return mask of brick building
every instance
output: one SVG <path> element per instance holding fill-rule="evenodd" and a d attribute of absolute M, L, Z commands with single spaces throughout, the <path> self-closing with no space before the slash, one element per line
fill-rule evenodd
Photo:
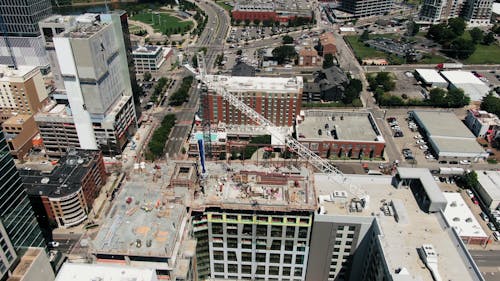
<path fill-rule="evenodd" d="M 260 77 L 247 77 L 207 76 L 213 86 L 224 85 L 231 94 L 239 98 L 244 102 L 273 123 L 278 126 L 292 126 L 295 118 L 300 111 L 303 87 L 303 80 L 301 76 L 290 78 Z M 221 96 L 214 94 L 212 89 L 210 88 L 207 93 L 202 95 L 202 113 L 203 119 L 208 120 L 213 124 L 220 122 L 228 124 L 255 124 L 238 109 L 223 100 Z"/>
<path fill-rule="evenodd" d="M 335 40 L 333 33 L 328 32 L 326 33 L 321 34 L 319 39 L 321 44 L 321 52 L 323 57 L 327 54 L 329 54 L 336 55 L 337 51 Z"/>
<path fill-rule="evenodd" d="M 370 112 L 346 112 L 332 111 L 308 110 L 302 111 L 297 121 L 296 130 L 299 141 L 313 151 L 322 157 L 333 158 L 375 158 L 382 157 L 385 146 L 385 141 Z"/>
<path fill-rule="evenodd" d="M 102 153 L 98 150 L 87 150 L 80 149 L 69 151 L 66 156 L 61 159 L 50 172 L 38 170 L 27 169 L 19 170 L 24 183 L 33 208 L 39 216 L 40 224 L 65 228 L 75 226 L 80 224 L 87 219 L 87 215 L 92 208 L 93 203 L 99 194 L 101 188 L 105 183 L 106 177 Z"/>
<path fill-rule="evenodd" d="M 301 66 L 319 66 L 322 64 L 322 60 L 318 53 L 315 49 L 310 47 L 302 48 L 299 52 L 299 58 L 298 65 Z"/>

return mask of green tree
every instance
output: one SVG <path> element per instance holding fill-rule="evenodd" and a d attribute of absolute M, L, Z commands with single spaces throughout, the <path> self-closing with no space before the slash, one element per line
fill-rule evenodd
<path fill-rule="evenodd" d="M 446 96 L 446 98 L 448 101 L 448 106 L 453 108 L 457 108 L 465 106 L 469 104 L 470 102 L 470 97 L 467 96 L 462 89 L 458 89 L 454 88 L 449 90 Z"/>
<path fill-rule="evenodd" d="M 445 90 L 441 88 L 434 88 L 430 91 L 429 96 L 429 100 L 432 106 L 444 106 L 442 105 L 446 104 L 446 90 Z"/>
<path fill-rule="evenodd" d="M 474 43 L 474 44 L 478 44 L 478 43 L 482 42 L 483 38 L 484 38 L 484 34 L 482 30 L 476 27 L 475 27 L 469 31 L 471 38 Z"/>
<path fill-rule="evenodd" d="M 464 187 L 471 189 L 476 189 L 478 185 L 478 180 L 477 175 L 475 171 L 472 171 L 467 173 L 462 176 L 462 180 Z"/>
<path fill-rule="evenodd" d="M 375 80 L 377 84 L 378 85 L 382 86 L 384 91 L 386 92 L 389 91 L 394 90 L 395 86 L 395 82 L 394 82 L 392 77 L 390 76 L 389 72 L 379 72 L 376 77 Z"/>
<path fill-rule="evenodd" d="M 294 40 L 293 37 L 289 36 L 290 35 L 286 35 L 282 37 L 282 43 L 285 44 L 293 44 Z"/>
<path fill-rule="evenodd" d="M 446 51 L 446 53 L 450 56 L 454 58 L 462 59 L 466 59 L 471 55 L 473 54 L 476 48 L 475 44 L 471 41 L 473 40 L 469 40 L 462 38 L 458 38 L 454 40 L 453 40 Z"/>
<path fill-rule="evenodd" d="M 197 57 L 196 55 L 192 57 L 192 67 L 197 68 L 198 66 L 198 62 Z"/>
<path fill-rule="evenodd" d="M 273 49 L 272 54 L 279 64 L 283 64 L 285 61 L 294 59 L 297 57 L 297 53 L 295 50 L 294 46 L 287 45 L 283 45 Z"/>
<path fill-rule="evenodd" d="M 409 21 L 407 25 L 407 32 L 408 36 L 413 36 L 417 35 L 420 29 L 420 25 L 416 23 L 413 21 Z"/>
<path fill-rule="evenodd" d="M 483 44 L 486 45 L 490 45 L 494 43 L 496 41 L 495 36 L 493 32 L 488 32 L 485 37 L 484 35 Z"/>
<path fill-rule="evenodd" d="M 448 20 L 448 27 L 457 35 L 455 36 L 459 36 L 463 35 L 466 27 L 466 23 L 463 18 L 457 17 L 456 18 L 452 18 Z"/>
<path fill-rule="evenodd" d="M 366 29 L 365 29 L 359 38 L 360 39 L 358 40 L 363 42 L 369 39 L 369 31 Z"/>
<path fill-rule="evenodd" d="M 239 56 L 243 55 L 242 54 L 242 50 L 240 49 L 238 50 L 237 50 L 236 54 Z"/>
<path fill-rule="evenodd" d="M 496 97 L 493 93 L 494 92 L 490 92 L 489 94 L 484 97 L 483 96 L 482 102 L 480 106 L 481 109 L 486 111 L 490 113 L 497 114 L 495 115 L 500 116 L 500 98 Z"/>
<path fill-rule="evenodd" d="M 251 21 L 250 19 L 245 19 L 244 22 L 246 26 L 250 25 Z"/>
<path fill-rule="evenodd" d="M 151 73 L 149 72 L 145 72 L 143 75 L 144 81 L 150 81 L 152 77 Z"/>
<path fill-rule="evenodd" d="M 253 21 L 254 25 L 258 26 L 259 24 L 260 26 L 261 20 L 259 19 L 254 19 Z"/>
<path fill-rule="evenodd" d="M 352 104 L 355 100 L 359 98 L 360 93 L 362 89 L 362 83 L 360 80 L 356 79 L 352 79 L 347 86 L 345 90 L 344 95 L 342 99 L 342 102 L 346 104 Z"/>
<path fill-rule="evenodd" d="M 322 68 L 323 66 L 323 69 L 326 69 L 331 67 L 334 66 L 334 62 L 333 60 L 334 58 L 332 54 L 326 54 L 324 57 Z"/>

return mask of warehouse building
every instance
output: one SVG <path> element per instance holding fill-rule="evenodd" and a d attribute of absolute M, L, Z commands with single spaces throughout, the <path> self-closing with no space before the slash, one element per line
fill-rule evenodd
<path fill-rule="evenodd" d="M 496 171 L 476 171 L 478 179 L 479 184 L 476 189 L 476 193 L 477 192 L 481 198 L 483 203 L 492 211 L 498 208 L 500 204 L 500 172 Z"/>
<path fill-rule="evenodd" d="M 448 83 L 436 70 L 432 69 L 416 69 L 414 73 L 415 73 L 415 77 L 418 81 L 422 82 L 424 86 L 431 87 L 435 87 L 446 88 L 448 87 Z"/>
<path fill-rule="evenodd" d="M 476 138 L 462 122 L 457 117 L 453 112 L 435 111 L 415 110 L 410 113 L 419 126 L 421 132 L 427 139 L 430 146 L 434 151 L 440 161 L 451 161 L 468 160 L 476 162 L 481 159 L 487 159 L 488 153 L 477 143 Z"/>
<path fill-rule="evenodd" d="M 477 77 L 470 72 L 466 71 L 442 71 L 441 74 L 449 83 L 449 88 L 459 88 L 463 90 L 466 95 L 470 97 L 471 101 L 480 101 L 483 97 L 489 93 L 490 89 L 488 86 Z"/>

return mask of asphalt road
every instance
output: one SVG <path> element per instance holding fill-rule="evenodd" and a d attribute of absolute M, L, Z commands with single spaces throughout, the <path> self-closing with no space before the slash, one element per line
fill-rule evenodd
<path fill-rule="evenodd" d="M 500 281 L 500 250 L 491 250 L 487 251 L 479 250 L 471 250 L 469 251 L 477 265 L 482 273 L 485 280 L 490 281 Z"/>

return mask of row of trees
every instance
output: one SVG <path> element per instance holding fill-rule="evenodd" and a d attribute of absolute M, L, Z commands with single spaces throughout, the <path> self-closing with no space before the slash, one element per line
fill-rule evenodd
<path fill-rule="evenodd" d="M 163 156 L 165 145 L 169 135 L 172 128 L 175 124 L 176 118 L 174 114 L 169 114 L 164 117 L 161 123 L 160 127 L 157 128 L 153 134 L 150 141 L 148 145 L 149 152 L 146 158 L 152 160 L 157 159 Z"/>
<path fill-rule="evenodd" d="M 393 77 L 387 72 L 380 72 L 375 75 L 368 76 L 368 81 L 371 89 L 374 93 L 374 96 L 378 104 L 382 106 L 434 106 L 448 108 L 457 108 L 465 106 L 470 103 L 470 98 L 466 95 L 462 89 L 452 89 L 448 90 L 437 88 L 432 89 L 429 94 L 429 99 L 424 100 L 408 98 L 406 94 L 399 96 L 390 94 L 389 92 L 395 89 L 395 83 Z"/>
<path fill-rule="evenodd" d="M 495 115 L 500 116 L 500 98 L 496 97 L 492 92 L 482 98 L 481 109 L 486 111 L 490 113 L 497 114 Z"/>
<path fill-rule="evenodd" d="M 167 78 L 163 77 L 161 77 L 158 81 L 155 87 L 151 96 L 150 101 L 156 104 L 159 100 L 159 99 L 164 92 L 165 88 L 167 85 L 169 81 Z"/>
<path fill-rule="evenodd" d="M 177 106 L 181 105 L 189 99 L 189 89 L 190 89 L 194 79 L 193 76 L 188 76 L 183 78 L 182 82 L 178 90 L 171 95 L 169 100 L 169 104 L 173 106 Z"/>
<path fill-rule="evenodd" d="M 434 41 L 443 45 L 442 51 L 451 57 L 461 59 L 465 59 L 472 55 L 476 49 L 476 44 L 492 45 L 495 41 L 494 33 L 490 32 L 486 34 L 479 28 L 474 28 L 469 31 L 471 39 L 462 38 L 465 32 L 466 24 L 462 18 L 451 18 L 447 24 L 441 23 L 430 27 L 426 36 Z"/>

